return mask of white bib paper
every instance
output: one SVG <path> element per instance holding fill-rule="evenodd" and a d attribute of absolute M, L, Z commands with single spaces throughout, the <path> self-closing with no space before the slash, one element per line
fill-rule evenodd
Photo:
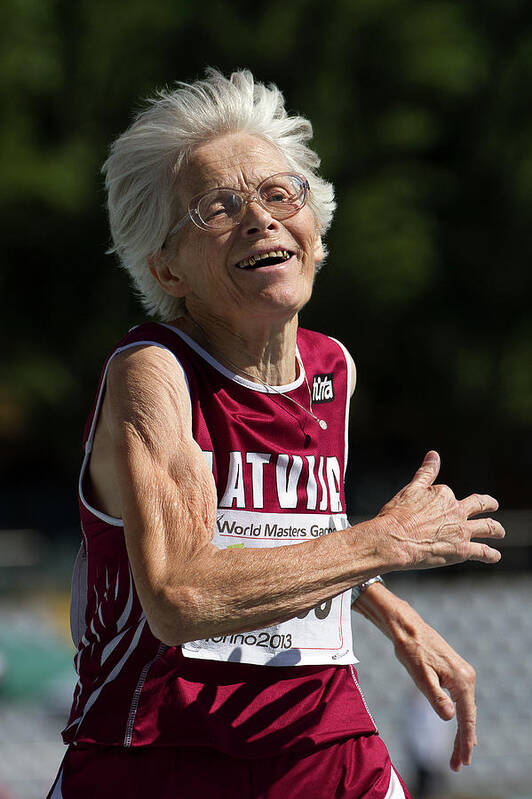
<path fill-rule="evenodd" d="M 351 615 L 351 591 L 349 590 L 320 604 L 315 608 L 285 622 L 255 631 L 208 638 L 183 644 L 182 650 L 185 657 L 273 666 L 352 664 L 358 662 L 352 648 Z M 216 528 L 213 543 L 220 549 L 231 547 L 262 548 L 290 545 L 313 539 L 347 527 L 348 523 L 346 515 L 258 513 L 240 510 L 218 510 Z"/>

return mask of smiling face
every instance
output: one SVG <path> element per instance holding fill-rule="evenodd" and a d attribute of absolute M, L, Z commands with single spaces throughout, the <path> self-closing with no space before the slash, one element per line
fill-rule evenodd
<path fill-rule="evenodd" d="M 250 202 L 245 207 L 244 215 L 238 227 L 227 231 L 206 231 L 189 222 L 169 240 L 161 255 L 151 260 L 150 267 L 165 290 L 173 296 L 185 298 L 188 310 L 193 316 L 205 319 L 222 320 L 233 326 L 246 317 L 250 320 L 278 325 L 293 317 L 310 298 L 316 263 L 322 256 L 321 241 L 314 216 L 307 204 L 295 215 L 282 221 L 274 219 L 258 202 Z M 218 137 L 197 148 L 181 174 L 179 204 L 179 215 L 185 213 L 190 199 L 215 187 L 228 187 L 252 193 L 260 183 L 272 175 L 291 170 L 275 146 L 258 137 L 243 133 L 236 133 Z"/>

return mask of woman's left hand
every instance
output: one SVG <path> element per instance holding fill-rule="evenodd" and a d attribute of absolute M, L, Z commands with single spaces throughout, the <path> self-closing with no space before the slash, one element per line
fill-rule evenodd
<path fill-rule="evenodd" d="M 456 713 L 457 729 L 450 765 L 454 771 L 458 771 L 462 765 L 470 765 L 473 748 L 477 743 L 476 732 L 475 669 L 465 660 L 432 628 L 416 613 L 417 619 L 414 624 L 410 619 L 408 634 L 394 639 L 395 655 L 408 671 L 419 690 L 426 696 L 436 713 L 444 720 L 450 720 Z"/>
<path fill-rule="evenodd" d="M 354 604 L 353 608 L 371 621 L 392 640 L 397 657 L 407 670 L 418 688 L 427 698 L 437 714 L 444 720 L 451 720 L 456 714 L 457 730 L 450 765 L 454 772 L 471 763 L 472 751 L 477 742 L 476 734 L 475 669 L 465 660 L 406 602 L 395 595 L 380 583 L 373 583 Z"/>

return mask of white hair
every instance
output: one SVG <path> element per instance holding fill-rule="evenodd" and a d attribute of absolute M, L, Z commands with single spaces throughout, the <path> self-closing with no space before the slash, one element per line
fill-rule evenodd
<path fill-rule="evenodd" d="M 236 132 L 244 132 L 264 138 L 279 149 L 290 168 L 305 175 L 310 183 L 309 203 L 323 236 L 330 225 L 335 207 L 333 186 L 316 173 L 321 159 L 306 144 L 312 137 L 312 124 L 300 115 L 289 116 L 285 108 L 283 95 L 275 85 L 266 86 L 256 81 L 249 70 L 236 71 L 228 78 L 216 70 L 208 68 L 205 79 L 189 84 L 179 82 L 174 89 L 160 91 L 137 116 L 130 127 L 112 144 L 110 154 L 103 167 L 108 198 L 108 209 L 113 246 L 108 250 L 118 254 L 121 264 L 129 273 L 138 294 L 148 313 L 170 320 L 184 313 L 184 301 L 167 294 L 149 271 L 147 259 L 163 247 L 174 218 L 180 171 L 196 147 L 220 135 Z"/>

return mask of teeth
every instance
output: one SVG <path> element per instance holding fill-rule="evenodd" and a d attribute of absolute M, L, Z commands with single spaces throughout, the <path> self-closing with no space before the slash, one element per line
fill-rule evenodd
<path fill-rule="evenodd" d="M 263 259 L 270 258 L 279 257 L 288 260 L 290 256 L 289 252 L 285 250 L 279 250 L 275 251 L 272 251 L 244 259 L 237 264 L 239 268 L 243 269 L 249 266 L 253 266 L 259 261 Z"/>

